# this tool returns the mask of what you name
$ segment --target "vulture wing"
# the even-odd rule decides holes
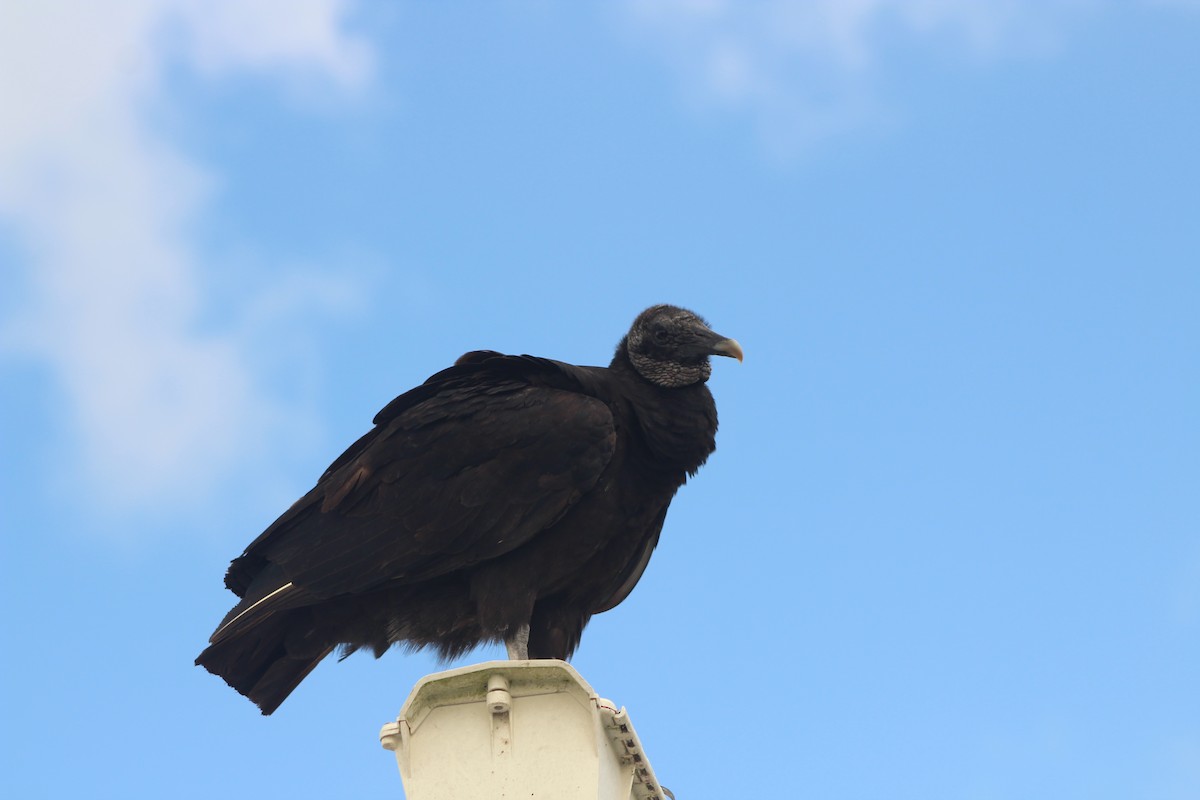
[[[503,555],[552,525],[596,483],[614,453],[616,437],[613,416],[605,402],[585,392],[583,370],[543,359],[474,352],[388,405],[376,418],[376,427],[339,457],[311,490],[269,527],[231,566],[225,582],[243,600],[232,609],[210,640],[215,643],[260,622],[274,611],[310,604],[325,598],[425,580]]]

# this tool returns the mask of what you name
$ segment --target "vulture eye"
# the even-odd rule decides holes
[[[656,342],[661,343],[665,343],[668,338],[668,330],[663,326],[659,325],[654,327],[652,334]]]

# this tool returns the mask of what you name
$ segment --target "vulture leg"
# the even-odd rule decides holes
[[[516,631],[509,637],[504,638],[508,657],[511,660],[528,660],[529,656],[528,651],[528,645],[530,633],[530,627],[528,622],[517,627]]]

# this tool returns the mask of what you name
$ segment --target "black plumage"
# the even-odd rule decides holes
[[[639,315],[607,368],[577,366],[540,358],[476,350],[390,403],[374,418],[374,426],[327,469],[315,486],[262,533],[230,566],[224,582],[240,599],[218,627],[196,661],[271,714],[324,656],[340,645],[346,653],[366,647],[379,656],[393,644],[433,648],[449,659],[488,641],[505,641],[511,658],[569,658],[591,616],[620,604],[639,580],[656,545],[671,498],[716,448],[717,410],[707,386],[711,355],[743,357],[738,343],[714,333],[697,314],[661,304]]]

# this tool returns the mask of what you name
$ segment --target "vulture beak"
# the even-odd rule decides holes
[[[739,343],[735,339],[727,338],[719,341],[712,346],[712,354],[736,358],[739,362],[743,362],[743,352]]]
[[[713,333],[713,337],[717,340],[710,346],[710,354],[736,358],[739,362],[743,362],[743,351],[740,345],[735,339],[722,337],[718,334]]]
[[[689,355],[704,357],[714,355],[725,356],[736,358],[740,363],[743,359],[743,351],[739,343],[734,339],[726,337],[709,329],[705,324],[697,323],[691,332],[693,338],[688,347]]]

